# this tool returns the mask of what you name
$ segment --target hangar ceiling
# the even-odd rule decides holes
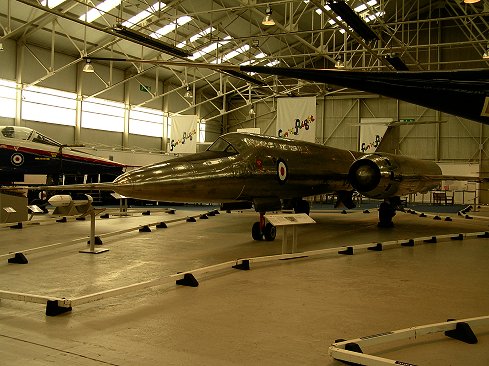
[[[488,46],[489,14],[489,0],[483,0],[474,4],[464,4],[462,0],[418,0],[414,1],[392,0],[331,1],[313,0],[199,0],[5,0],[0,3],[0,25],[3,31],[1,40],[10,39],[27,46],[35,45],[48,50],[53,54],[60,53],[74,57],[75,61],[61,66],[38,60],[46,70],[45,76],[27,82],[31,85],[39,84],[73,64],[85,65],[83,57],[136,58],[168,60],[186,60],[185,53],[190,59],[200,62],[223,62],[272,66],[333,68],[338,61],[348,68],[363,70],[397,69],[422,70],[454,69],[487,67],[487,60],[482,57]],[[344,93],[345,89],[271,76],[247,75],[248,80],[192,67],[172,69],[131,62],[104,62],[111,67],[125,70],[127,81],[141,74],[174,84],[196,88],[209,97],[208,102],[218,115],[226,114],[223,101],[216,103],[213,97],[261,100],[274,95]],[[276,25],[268,26],[261,24],[267,13],[274,19]],[[162,95],[150,95],[149,102]],[[148,46],[147,40],[161,43]],[[268,84],[263,86],[252,79]],[[115,87],[109,83],[104,89]]]

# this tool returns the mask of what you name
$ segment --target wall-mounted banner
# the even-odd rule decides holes
[[[360,118],[360,134],[359,151],[366,153],[371,153],[375,152],[377,148],[380,144],[387,130],[389,123],[394,120],[391,118]]]
[[[279,98],[277,105],[277,120],[276,135],[279,137],[301,140],[311,142],[315,142],[316,134],[316,97],[298,97],[296,98]]]
[[[172,124],[170,144],[170,152],[177,153],[196,153],[197,149],[197,140],[198,136],[197,132],[198,122],[198,115],[172,115]]]

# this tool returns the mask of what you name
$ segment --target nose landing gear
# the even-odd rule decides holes
[[[276,236],[276,227],[269,223],[265,223],[265,212],[260,212],[260,221],[253,224],[252,229],[252,238],[257,241],[265,240],[268,241],[273,241]]]

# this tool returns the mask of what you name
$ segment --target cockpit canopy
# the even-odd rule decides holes
[[[207,148],[207,151],[224,153],[227,155],[233,155],[238,154],[238,152],[234,147],[233,145],[232,145],[221,137],[220,136],[213,144]]]
[[[59,147],[62,145],[54,140],[43,135],[32,129],[24,127],[16,126],[7,126],[0,129],[0,138],[10,138],[18,140],[29,141],[46,145]]]

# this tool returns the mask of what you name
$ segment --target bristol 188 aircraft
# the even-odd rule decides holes
[[[18,126],[5,126],[0,128],[0,183],[24,182],[24,174],[38,174],[47,175],[48,182],[58,184],[61,176],[74,177],[82,177],[86,175],[102,175],[106,176],[107,181],[111,181],[123,172],[125,166],[119,163],[91,155],[62,144],[32,129]]]
[[[239,205],[251,202],[261,219],[252,226],[252,237],[256,240],[274,240],[277,231],[270,223],[265,224],[264,212],[280,210],[284,203],[298,212],[309,213],[309,205],[302,197],[336,192],[340,202],[349,208],[355,207],[351,197],[355,190],[368,197],[388,200],[394,206],[400,196],[408,194],[427,191],[436,187],[442,179],[448,179],[436,163],[383,153],[368,154],[329,147],[313,143],[261,135],[235,132],[221,135],[206,151],[135,169],[120,175],[113,182],[87,185],[66,185],[65,189],[88,188],[112,190],[122,195],[133,198],[175,202],[212,202]],[[380,224],[392,225],[392,207],[380,206],[379,212]]]

